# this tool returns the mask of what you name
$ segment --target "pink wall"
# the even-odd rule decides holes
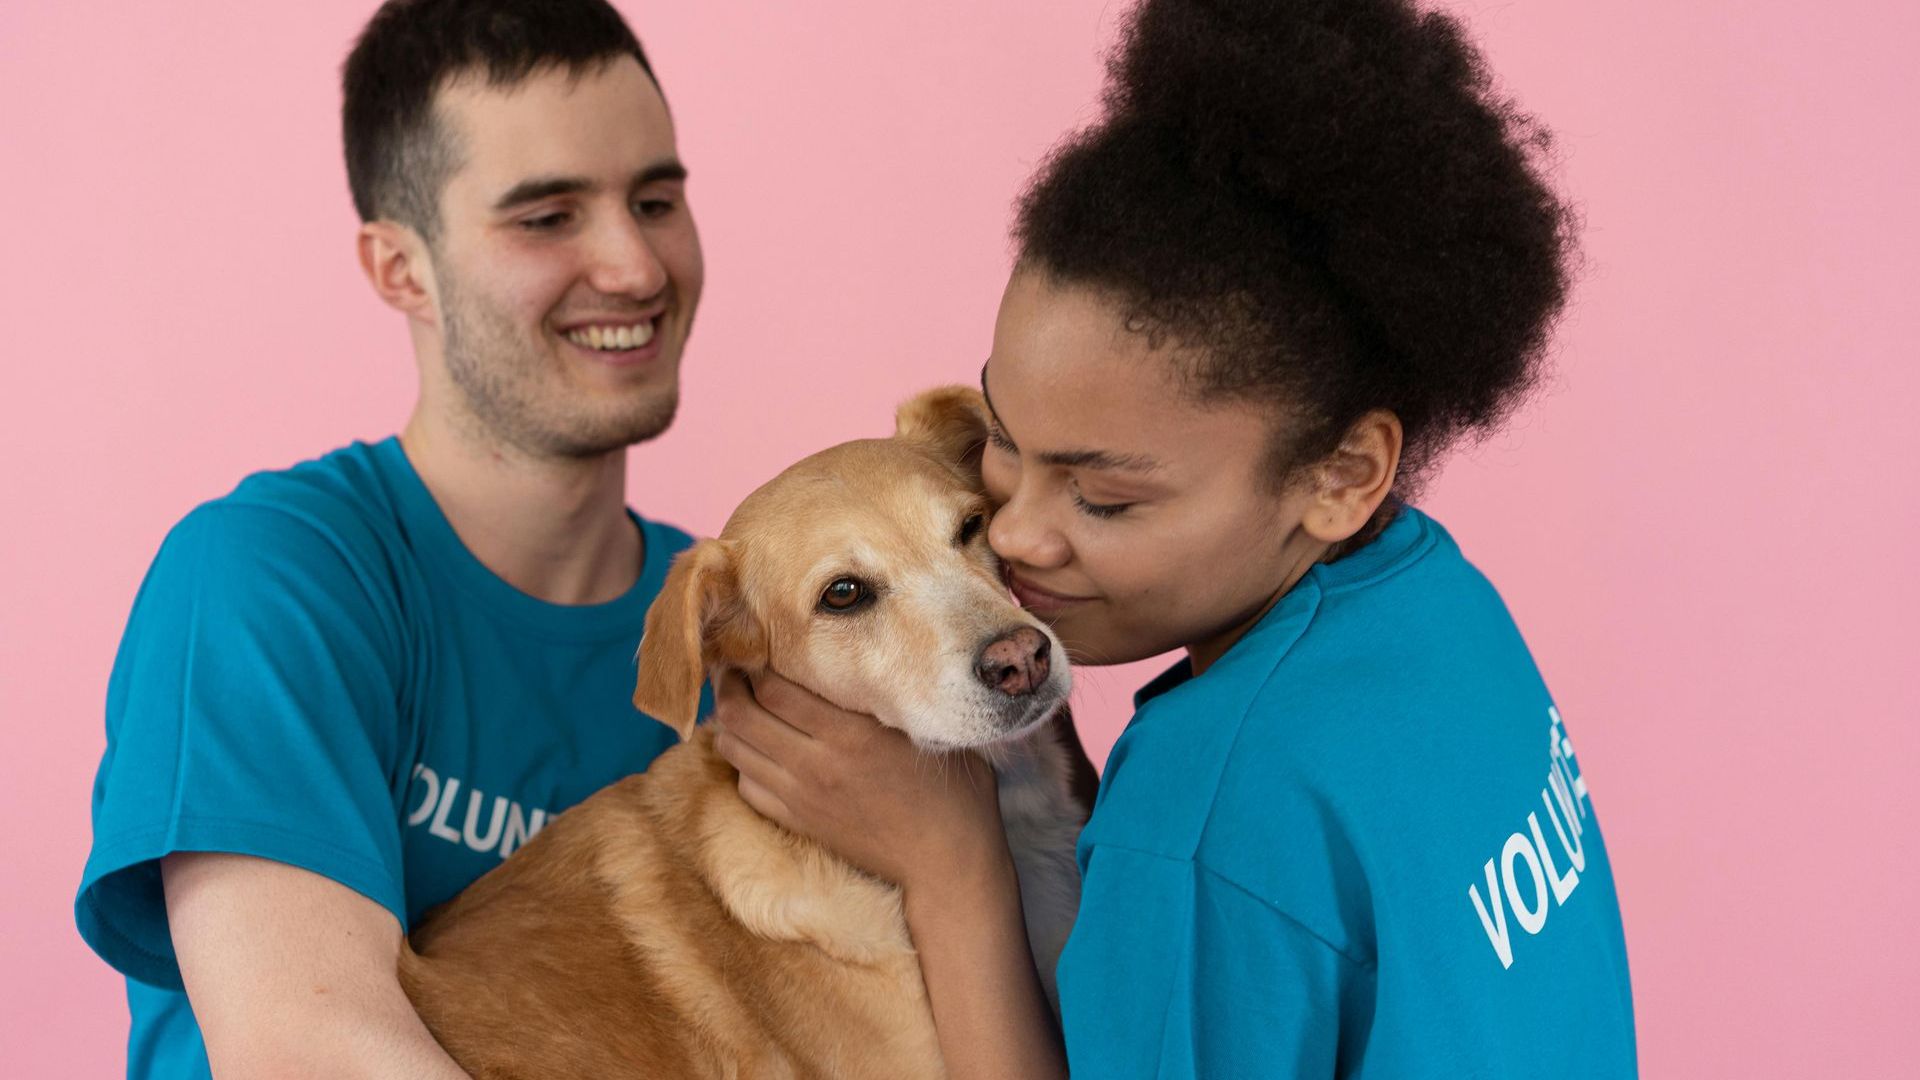
[[[1920,524],[1905,422],[1916,394],[1914,76],[1920,21],[1911,3],[1524,0],[1463,7],[1511,90],[1559,131],[1564,183],[1584,207],[1589,268],[1563,335],[1554,385],[1506,434],[1456,461],[1429,503],[1508,596],[1576,734],[1616,858],[1634,972],[1646,1074],[1660,1077],[1908,1074],[1920,1052],[1912,768],[1916,752]],[[8,869],[0,897],[0,1037],[9,1076],[102,1076],[121,1067],[119,980],[85,950],[70,926],[110,657],[139,578],[169,523],[243,474],[396,429],[410,404],[411,368],[402,326],[359,281],[337,139],[336,67],[372,3],[58,4],[0,5],[0,328],[0,448],[4,453],[0,620],[0,823]],[[1089,115],[1119,0],[634,3],[625,6],[651,48],[680,122],[711,271],[677,428],[635,456],[632,499],[649,513],[709,531],[751,485],[820,444],[885,429],[891,403],[924,384],[973,376],[1006,268],[1008,199],[1050,141]],[[1136,672],[1090,674],[1081,705],[1101,753],[1117,731]]]

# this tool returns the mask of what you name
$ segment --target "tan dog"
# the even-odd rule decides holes
[[[683,740],[643,773],[610,786],[557,818],[533,840],[422,923],[399,959],[401,982],[434,1036],[475,1077],[814,1077],[896,1079],[944,1076],[929,1006],[897,891],[761,817],[737,796],[736,776],[695,721],[701,685],[720,669],[778,673],[847,709],[871,714],[928,748],[991,748],[1035,956],[1047,989],[1079,899],[1073,847],[1083,816],[1069,797],[1067,755],[1045,724],[1064,702],[1069,684],[1064,651],[1048,630],[1011,603],[987,544],[977,461],[987,422],[978,391],[957,387],[924,394],[901,407],[895,438],[845,443],[802,461],[748,497],[721,533],[680,555],[647,619],[634,704],[678,729]]]

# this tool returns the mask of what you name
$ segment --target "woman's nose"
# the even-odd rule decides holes
[[[992,517],[988,526],[989,546],[1002,558],[1018,564],[1038,568],[1063,566],[1069,559],[1071,551],[1063,536],[1031,512],[1031,505],[1020,498],[1016,491],[1014,498],[1000,507]]]

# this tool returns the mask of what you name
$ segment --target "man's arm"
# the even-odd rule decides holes
[[[335,881],[291,865],[245,855],[187,852],[166,856],[161,863],[170,932],[191,1005],[205,1040],[213,1073],[220,1078],[393,1077],[457,1080],[466,1076],[432,1037],[398,984],[397,965],[402,929],[387,909]]]

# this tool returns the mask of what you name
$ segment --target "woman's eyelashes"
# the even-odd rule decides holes
[[[1099,504],[1086,501],[1076,486],[1071,489],[1071,497],[1077,509],[1090,516],[1099,519],[1109,519],[1122,513],[1134,504],[1128,503]]]
[[[1092,503],[1081,495],[1077,483],[1069,481],[1069,494],[1077,510],[1086,515],[1101,520],[1113,518],[1129,509],[1134,503]],[[1017,455],[1018,449],[997,422],[990,422],[987,431],[988,442],[997,449],[1007,453]]]

